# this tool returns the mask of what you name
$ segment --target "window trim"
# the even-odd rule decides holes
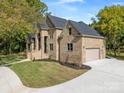
[[[44,53],[47,53],[47,42],[48,36],[44,36]]]
[[[74,45],[73,47],[73,43],[67,43],[68,52],[69,51],[73,51]]]
[[[50,51],[53,51],[54,50],[53,45],[53,43],[50,43]]]

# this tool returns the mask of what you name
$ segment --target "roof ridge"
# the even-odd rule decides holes
[[[53,17],[65,20],[67,20],[67,19],[60,17],[48,14],[47,16],[50,17],[50,16]]]

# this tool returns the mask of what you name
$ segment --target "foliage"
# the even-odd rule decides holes
[[[48,61],[43,62],[39,61],[40,62],[27,62],[23,63],[15,64],[9,67],[11,68],[11,69],[15,71],[18,76],[19,76],[25,86],[32,87],[37,87],[35,88],[42,87],[46,87],[51,86],[62,83],[66,81],[70,80],[86,72],[88,70],[86,69],[82,69],[78,70],[64,66],[59,64],[60,63],[54,62],[46,62]]]
[[[113,51],[109,51],[108,53],[107,51],[107,56],[109,57],[113,57],[118,58],[116,59],[123,60],[124,60],[124,52],[118,53],[117,53],[116,57],[115,56]]]
[[[34,31],[33,26],[33,24],[37,22],[41,22],[43,18],[44,13],[47,11],[47,6],[43,3],[38,0],[0,0],[0,52],[3,52],[7,54],[7,53],[16,52],[24,51],[25,50],[26,40],[25,40],[28,33],[32,32]]]
[[[113,6],[107,7],[107,5],[104,9],[100,10],[96,17],[98,18],[96,19],[92,19],[93,21],[94,22],[90,25],[94,28],[99,31],[105,36],[106,40],[107,49],[109,49],[115,51],[115,55],[116,55],[116,51],[123,46],[124,42],[124,6],[116,5],[118,6]]]
[[[24,58],[25,60],[25,55],[23,54],[13,54],[9,55],[0,55],[0,65],[13,63],[19,61],[23,60]]]

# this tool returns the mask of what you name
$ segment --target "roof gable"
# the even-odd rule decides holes
[[[61,18],[49,15],[47,15],[47,17],[51,22],[54,28],[56,28],[63,29],[65,25],[65,23],[68,21],[65,19]]]
[[[45,23],[42,23],[37,26],[41,29],[42,29],[56,28],[57,29],[63,29],[67,22],[68,25],[68,23],[72,25],[80,34],[82,36],[97,37],[103,38],[103,36],[101,36],[99,32],[91,28],[86,24],[82,22],[80,23],[75,21],[69,20],[68,21],[65,19],[54,16],[47,14],[46,17]]]
[[[91,28],[86,24],[82,22],[81,23],[70,20],[69,21],[68,23],[72,25],[82,36],[91,36],[98,37],[102,37],[99,33],[99,32]]]

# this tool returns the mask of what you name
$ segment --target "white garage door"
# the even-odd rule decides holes
[[[100,49],[96,49],[92,48],[90,49],[86,49],[86,62],[89,61],[91,61],[98,60],[100,56]]]

